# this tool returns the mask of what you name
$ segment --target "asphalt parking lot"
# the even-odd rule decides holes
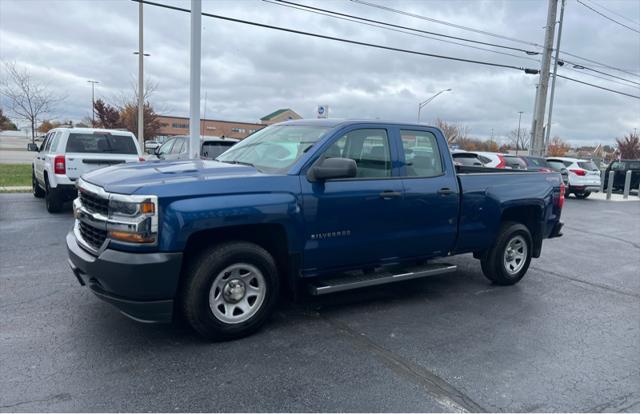
[[[569,199],[564,206],[565,237],[545,242],[542,258],[534,261],[524,281],[513,287],[494,287],[481,275],[479,263],[467,255],[448,260],[460,266],[457,273],[281,306],[265,329],[251,337],[230,343],[205,343],[186,328],[172,325],[144,325],[129,320],[78,284],[67,266],[64,237],[72,223],[71,211],[57,215],[46,214],[44,203],[28,194],[0,194],[0,410],[5,411],[520,411],[640,411],[640,202],[611,202]]]

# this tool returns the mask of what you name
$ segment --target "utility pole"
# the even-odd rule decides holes
[[[518,155],[519,145],[520,147],[520,141],[521,119],[523,112],[524,111],[519,111],[519,117],[517,133],[516,146],[516,155]]]
[[[554,66],[553,73],[550,96],[548,117],[546,131],[546,135],[544,143],[544,154],[546,154],[550,141],[551,126],[552,120],[552,115],[555,91],[556,79],[559,58],[561,37],[562,33],[563,22],[563,18],[565,6],[565,0],[561,0],[561,6],[560,17],[558,25],[558,33],[556,41],[555,56]]]
[[[141,150],[144,150],[144,90],[143,67],[144,56],[143,37],[143,2],[139,2],[139,40],[138,61],[139,65],[138,82],[138,139]]]
[[[96,126],[95,125],[95,101],[94,92],[95,84],[101,83],[100,82],[93,80],[89,80],[86,82],[91,83],[92,91],[92,127]]]
[[[544,141],[544,123],[547,95],[549,83],[551,55],[553,50],[553,42],[554,38],[557,9],[557,0],[549,0],[547,20],[545,34],[544,48],[540,73],[540,77],[536,100],[533,127],[531,148],[530,155],[542,156]]]
[[[202,4],[201,0],[191,0],[190,33],[190,116],[189,127],[190,131],[189,148],[189,158],[194,159],[199,158],[200,150],[200,96],[201,74],[201,34],[202,30],[201,19],[201,8]]]

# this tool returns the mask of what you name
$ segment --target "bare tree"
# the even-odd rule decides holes
[[[516,128],[508,132],[509,143],[516,151],[520,150],[524,150],[528,149],[529,134],[527,129],[522,128],[519,130]]]
[[[445,121],[438,118],[436,121],[436,126],[442,131],[446,138],[448,143],[451,144],[460,141],[465,142],[469,137],[470,129],[467,125],[449,123]]]
[[[16,117],[27,120],[31,124],[32,139],[34,143],[37,119],[42,116],[51,112],[56,104],[62,101],[65,97],[59,97],[55,95],[48,86],[37,81],[27,69],[21,69],[13,62],[5,62],[4,67],[6,75],[6,79],[2,79],[0,86],[0,93],[6,97],[8,101],[9,109]]]

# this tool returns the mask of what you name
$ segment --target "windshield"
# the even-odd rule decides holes
[[[546,160],[542,158],[530,157],[525,157],[524,159],[526,160],[527,164],[532,166],[539,167],[547,167],[548,165]]]
[[[101,133],[97,132],[88,134],[82,133],[71,133],[67,141],[66,152],[77,153],[102,153],[125,154],[137,154],[137,149],[133,137],[129,135],[119,135],[107,133]]]
[[[273,125],[259,131],[237,144],[216,158],[217,161],[251,165],[260,171],[281,173],[287,170],[325,134],[330,128],[326,127],[295,125]]]

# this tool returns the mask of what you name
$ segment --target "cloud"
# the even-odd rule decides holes
[[[317,104],[330,104],[332,117],[373,118],[416,121],[418,103],[442,89],[453,88],[423,108],[423,121],[433,122],[437,118],[467,124],[475,136],[504,135],[517,126],[518,111],[523,111],[522,128],[529,128],[537,77],[517,71],[398,53],[274,31],[203,17],[202,54],[202,100],[207,99],[206,117],[253,122],[277,108],[290,107],[307,117],[313,116]],[[53,115],[59,118],[80,119],[90,114],[91,89],[86,80],[97,79],[96,95],[111,100],[129,91],[137,76],[138,4],[127,0],[72,1],[2,0],[0,4],[0,59],[14,61],[29,68],[39,78],[68,99]],[[203,11],[297,29],[425,52],[537,68],[537,58],[514,51],[496,50],[517,55],[508,56],[380,29],[253,0],[203,2]],[[145,5],[145,51],[152,55],[145,59],[145,76],[159,84],[151,102],[164,113],[188,116],[189,54],[189,14]],[[640,101],[559,79],[551,131],[574,143],[610,142],[640,124]],[[542,44],[546,17],[546,2],[461,0],[455,1],[386,1],[384,5],[532,42]],[[599,65],[594,68],[640,82],[640,36],[606,20],[572,1],[566,5],[562,50],[632,71],[637,76],[618,73]],[[500,39],[349,2],[311,2],[303,3],[431,31],[531,49],[536,47]],[[597,79],[567,65],[559,72],[589,82],[639,95],[640,89]],[[624,15],[640,16],[640,3],[612,0],[606,5]],[[189,8],[189,2],[165,0],[166,4]]]

